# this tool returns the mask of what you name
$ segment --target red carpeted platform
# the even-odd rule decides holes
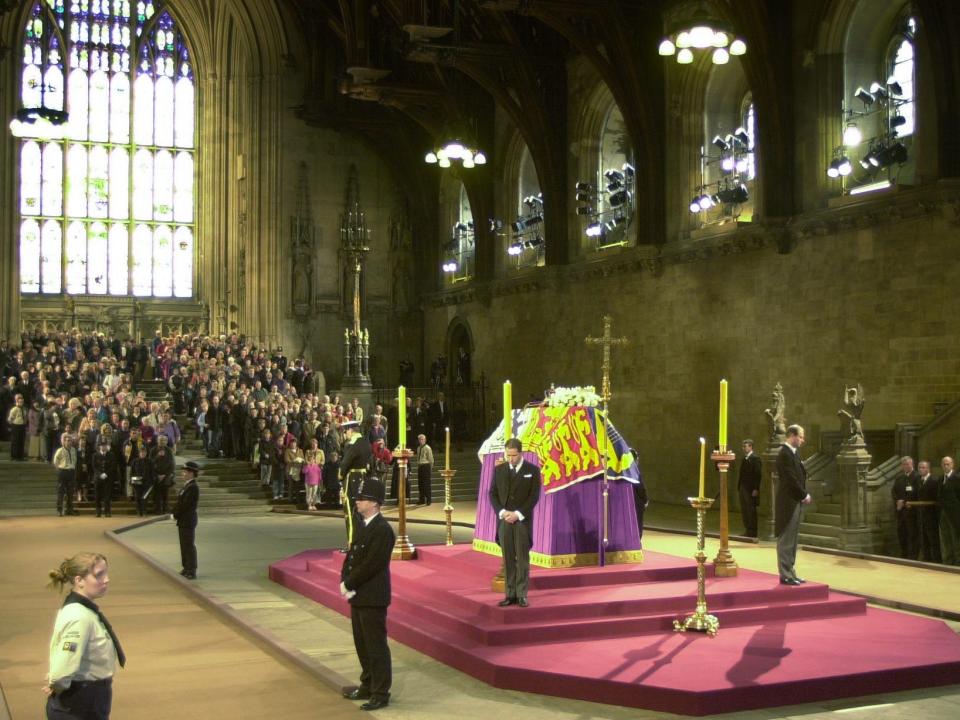
[[[960,682],[960,638],[942,622],[867,607],[863,599],[830,591],[828,586],[810,582],[798,587],[780,586],[777,576],[742,570],[738,578],[708,578],[707,595],[710,612],[720,617],[721,629],[717,638],[672,632],[672,621],[693,611],[696,598],[695,561],[647,551],[644,564],[563,570],[532,568],[528,609],[495,606],[500,597],[488,589],[500,560],[460,545],[419,547],[419,560],[392,563],[393,600],[388,619],[390,637],[496,687],[692,715],[701,715],[949,684]],[[350,607],[339,595],[339,571],[344,557],[334,551],[318,550],[301,553],[269,566],[270,579],[347,615]]]

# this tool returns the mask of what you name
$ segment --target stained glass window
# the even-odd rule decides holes
[[[67,109],[70,118],[61,126],[42,120],[20,123],[20,256],[21,292],[192,297],[195,248],[195,92],[192,60],[182,32],[160,2],[121,0],[34,0],[24,27],[20,103],[23,108]]]
[[[897,95],[895,107],[897,115],[903,118],[902,124],[897,127],[897,137],[906,137],[912,135],[915,129],[915,81],[914,77],[915,69],[913,37],[916,30],[916,20],[910,16],[905,22],[905,30],[894,43],[890,65],[890,81],[894,81],[899,84],[901,92]]]

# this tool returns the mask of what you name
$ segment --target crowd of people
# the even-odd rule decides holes
[[[267,351],[240,335],[214,337],[194,333],[164,336],[158,331],[150,341],[121,340],[96,333],[24,334],[19,349],[0,343],[0,371],[5,380],[0,391],[0,439],[9,439],[12,460],[51,462],[58,470],[58,513],[76,514],[75,501],[96,500],[97,514],[111,515],[111,501],[124,496],[137,501],[138,514],[166,513],[182,431],[176,417],[187,417],[209,458],[233,458],[250,463],[277,501],[303,502],[309,509],[340,502],[339,464],[344,442],[342,423],[357,420],[373,449],[372,471],[383,477],[390,474],[396,435],[396,408],[390,408],[390,420],[380,404],[365,411],[358,399],[317,394],[313,369],[303,359],[288,360],[281,348]],[[443,393],[432,404],[421,398],[408,399],[407,423],[410,446],[421,459],[427,457],[417,436],[437,437],[450,419]],[[134,384],[139,379],[161,380],[169,399],[151,402]],[[430,469],[417,467],[418,474],[428,478]],[[429,485],[420,497],[429,501]]]

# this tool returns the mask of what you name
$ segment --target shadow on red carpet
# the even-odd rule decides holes
[[[721,629],[716,638],[672,632],[672,621],[693,611],[696,600],[696,566],[693,560],[647,551],[644,564],[570,569],[532,568],[528,608],[496,606],[501,597],[488,589],[500,562],[465,545],[420,547],[418,560],[392,563],[393,600],[388,623],[390,637],[493,686],[541,694],[692,715],[701,715],[960,683],[960,638],[943,622],[867,607],[865,601],[811,582],[797,587],[780,585],[777,576],[742,570],[736,578],[707,577],[708,610],[719,618]],[[269,578],[340,613],[349,614],[349,606],[339,595],[339,571],[344,556],[329,550],[308,550],[269,567]]]

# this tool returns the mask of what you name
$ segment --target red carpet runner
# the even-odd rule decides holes
[[[532,568],[528,609],[495,606],[500,597],[488,589],[500,561],[461,545],[419,547],[419,560],[392,563],[393,599],[388,620],[390,637],[496,687],[692,715],[701,715],[960,683],[960,638],[942,622],[867,607],[863,599],[830,591],[826,585],[781,586],[776,576],[741,570],[739,578],[708,578],[708,610],[719,617],[721,628],[717,638],[672,632],[672,621],[693,611],[696,597],[695,562],[647,551],[644,564],[558,570]],[[269,566],[269,578],[345,615],[350,613],[338,590],[342,555],[330,550],[306,551]]]

